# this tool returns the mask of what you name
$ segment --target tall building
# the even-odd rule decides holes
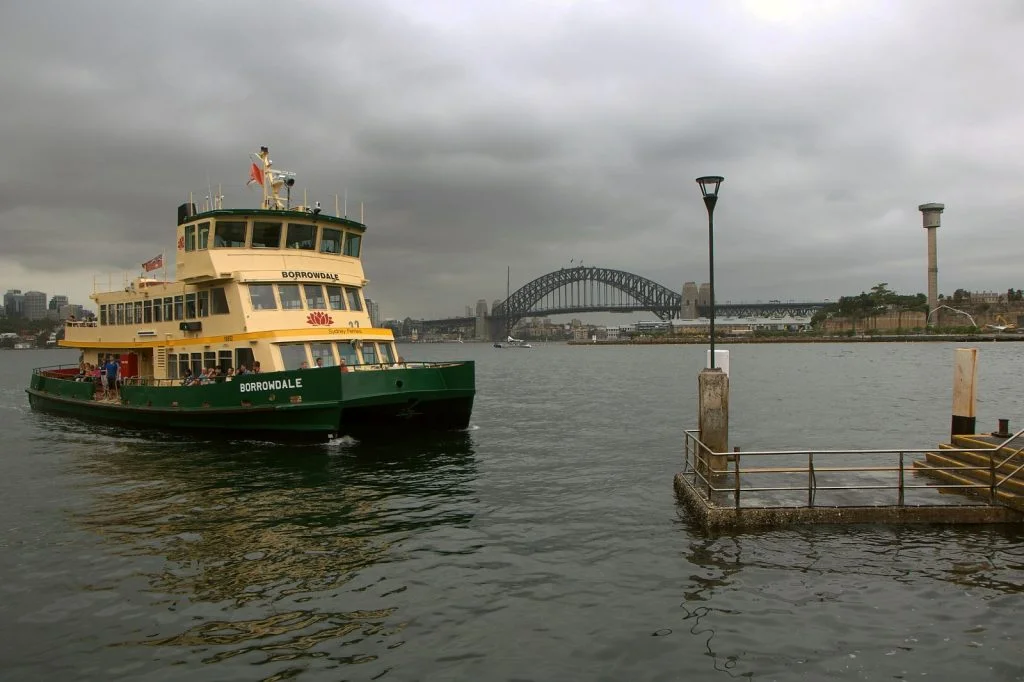
[[[59,311],[62,306],[68,305],[69,301],[68,297],[64,295],[55,295],[50,298],[48,306],[48,310]]]
[[[473,311],[471,306],[467,305],[465,308],[465,317],[473,317]]]
[[[4,296],[4,306],[7,318],[20,318],[24,316],[24,296],[20,290],[16,289],[9,289]]]
[[[82,320],[85,316],[83,306],[78,304],[64,304],[57,312],[59,320],[67,320],[70,316],[74,316],[78,320]]]
[[[23,314],[26,319],[32,321],[45,319],[47,315],[47,296],[45,293],[36,291],[29,291],[24,293],[24,310]]]
[[[370,298],[365,299],[368,314],[370,318],[372,326],[375,328],[379,328],[381,322],[378,303]]]

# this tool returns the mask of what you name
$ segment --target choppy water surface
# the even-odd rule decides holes
[[[0,351],[0,420],[5,468],[0,484],[0,672],[1,680],[450,680],[933,679],[1024,680],[1024,530],[1003,527],[961,528],[825,527],[710,537],[692,525],[673,497],[670,479],[680,466],[681,430],[695,424],[696,376],[704,351],[701,347],[575,347],[543,344],[531,350],[497,350],[481,344],[406,346],[407,359],[466,357],[478,360],[478,400],[470,433],[387,445],[350,441],[304,447],[162,438],[32,414],[22,393],[31,366],[75,359],[69,352]],[[942,440],[949,424],[952,345],[941,344],[739,346],[732,349],[732,441],[745,449],[794,447],[923,447]],[[1000,416],[1024,424],[1024,399],[1018,387],[1022,344],[983,344],[978,427],[994,429]]]

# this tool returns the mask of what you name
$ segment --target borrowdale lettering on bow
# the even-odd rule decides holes
[[[301,271],[282,271],[282,278],[289,279],[324,279],[334,281],[338,281],[340,276],[336,273]]]
[[[269,380],[257,381],[243,381],[239,382],[239,391],[244,392],[276,390],[291,388],[292,389],[298,389],[302,388],[303,378],[292,378],[290,379]]]

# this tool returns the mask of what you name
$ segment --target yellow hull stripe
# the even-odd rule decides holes
[[[393,340],[392,330],[379,328],[328,328],[317,333],[309,328],[250,332],[216,336],[157,340],[149,339],[142,341],[74,341],[62,340],[58,342],[59,346],[69,348],[115,349],[169,347],[187,347],[262,340],[274,341],[301,337],[304,341],[319,342],[336,340],[348,341],[353,339],[387,341]]]

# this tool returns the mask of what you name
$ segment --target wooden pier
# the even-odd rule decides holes
[[[1024,433],[989,435],[956,435],[932,451],[911,449],[873,450],[714,452],[701,442],[698,430],[685,431],[684,469],[674,477],[674,485],[678,498],[707,531],[777,527],[796,524],[848,524],[871,523],[904,524],[969,524],[1024,523]]]

